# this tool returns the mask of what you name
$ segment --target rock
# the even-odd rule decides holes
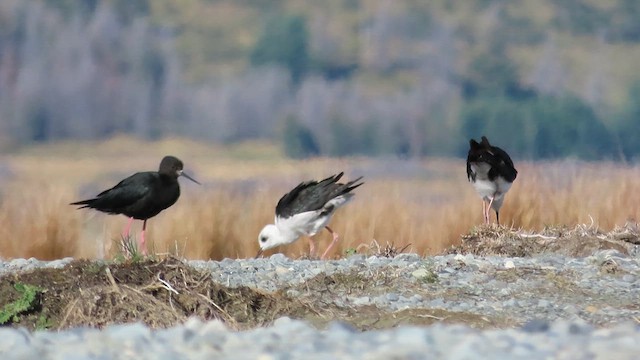
[[[522,331],[530,333],[541,332],[545,332],[549,330],[550,328],[549,322],[545,320],[541,319],[533,319],[524,324],[521,328]]]
[[[636,277],[636,276],[629,274],[625,274],[624,276],[623,274],[622,280],[629,283],[635,283],[637,278]]]
[[[386,299],[389,301],[398,301],[399,298],[398,294],[394,293],[389,293],[386,295]]]
[[[352,303],[356,306],[360,306],[369,305],[371,302],[371,298],[368,296],[362,296],[364,297],[359,297],[352,300]]]
[[[429,271],[427,269],[421,268],[422,269],[418,269],[412,272],[411,275],[419,280],[421,280],[425,278],[429,275]]]

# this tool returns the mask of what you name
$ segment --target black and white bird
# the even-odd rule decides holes
[[[267,225],[261,230],[258,239],[260,249],[256,257],[260,256],[264,251],[282,245],[291,244],[304,235],[309,236],[310,250],[310,255],[314,257],[315,247],[313,236],[325,227],[331,233],[333,240],[324,252],[320,259],[324,259],[338,240],[339,235],[327,226],[332,216],[338,208],[344,205],[352,199],[354,195],[351,191],[364,183],[358,183],[363,177],[344,183],[337,182],[343,176],[343,172],[320,181],[311,180],[301,183],[281,198],[277,204],[275,211],[275,223]]]
[[[477,193],[482,197],[483,203],[483,215],[485,224],[490,223],[490,209],[493,208],[496,213],[496,220],[499,226],[499,212],[504,200],[504,197],[510,188],[517,176],[517,171],[510,156],[502,149],[491,145],[486,137],[482,136],[480,143],[470,138],[470,147],[467,159],[467,171],[468,179],[473,185]]]

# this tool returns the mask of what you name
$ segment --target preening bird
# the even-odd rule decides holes
[[[503,204],[505,195],[508,192],[517,176],[517,171],[510,156],[502,149],[491,145],[486,137],[482,136],[480,143],[470,138],[470,147],[467,159],[467,173],[468,179],[473,185],[476,191],[481,197],[483,201],[483,215],[485,224],[490,223],[490,209],[492,208],[496,213],[496,220],[499,226],[499,211]]]

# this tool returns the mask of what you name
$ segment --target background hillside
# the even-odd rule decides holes
[[[98,139],[125,132],[149,140],[175,135],[222,143],[256,139],[279,142],[289,156],[398,155],[411,157],[464,154],[468,138],[485,134],[519,158],[532,159],[574,156],[589,159],[633,160],[640,152],[640,143],[635,140],[640,118],[640,86],[637,64],[640,57],[640,2],[636,0],[472,0],[462,2],[407,0],[228,0],[3,0],[0,4],[0,148],[9,151],[27,144],[65,139]]]

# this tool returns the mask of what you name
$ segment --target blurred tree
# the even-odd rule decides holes
[[[354,154],[356,154],[358,149],[358,144],[357,133],[351,123],[350,123],[340,114],[333,112],[329,121],[329,128],[331,136],[331,146],[329,151],[329,155],[334,156],[344,156]]]
[[[525,111],[531,112],[530,118],[537,120],[537,129],[534,139],[534,158],[552,158],[570,156],[574,156],[586,159],[600,159],[611,158],[614,154],[612,136],[597,116],[592,107],[576,97],[568,95],[558,97],[552,96],[543,96],[531,102]]]
[[[637,161],[640,154],[640,141],[638,141],[638,130],[640,127],[640,81],[636,81],[629,89],[628,100],[618,116],[615,131],[619,150],[624,160],[629,161]]]
[[[313,135],[309,129],[298,121],[294,115],[290,115],[285,118],[283,133],[283,144],[285,153],[289,158],[300,159],[320,155],[320,150]]]
[[[523,91],[519,83],[517,68],[507,55],[506,50],[503,44],[494,44],[494,46],[480,53],[472,58],[468,68],[463,78],[462,85],[463,94],[467,99],[471,99],[476,96],[500,96],[504,95],[518,97]]]
[[[506,97],[484,97],[473,100],[465,105],[461,116],[462,132],[466,138],[478,138],[485,134],[489,139],[497,138],[499,143],[516,156],[532,159],[545,159],[570,156],[574,156],[586,159],[596,159],[611,158],[614,154],[612,136],[590,106],[576,97],[566,95],[561,97],[551,96],[542,96],[519,101]],[[466,144],[459,149],[461,154],[466,153]]]
[[[268,64],[277,64],[283,66],[289,70],[292,80],[298,84],[306,72],[309,64],[309,58],[307,46],[308,42],[308,34],[304,17],[297,15],[278,15],[267,21],[266,25],[250,55],[251,65],[256,66]]]
[[[44,4],[52,8],[59,10],[64,17],[68,19],[76,15],[80,14],[85,19],[95,11],[100,1],[101,0],[41,0]]]
[[[555,8],[553,23],[558,29],[570,31],[575,34],[580,35],[593,35],[606,28],[610,22],[610,15],[601,4],[595,5],[588,1],[580,0],[551,0]]]
[[[640,42],[640,1],[634,0],[617,0],[617,6],[611,11],[611,20],[608,24],[607,31],[607,40],[614,41]]]
[[[149,0],[102,0],[105,1],[111,1],[113,8],[115,12],[120,18],[124,24],[128,24],[132,22],[137,17],[150,15],[150,7]]]

